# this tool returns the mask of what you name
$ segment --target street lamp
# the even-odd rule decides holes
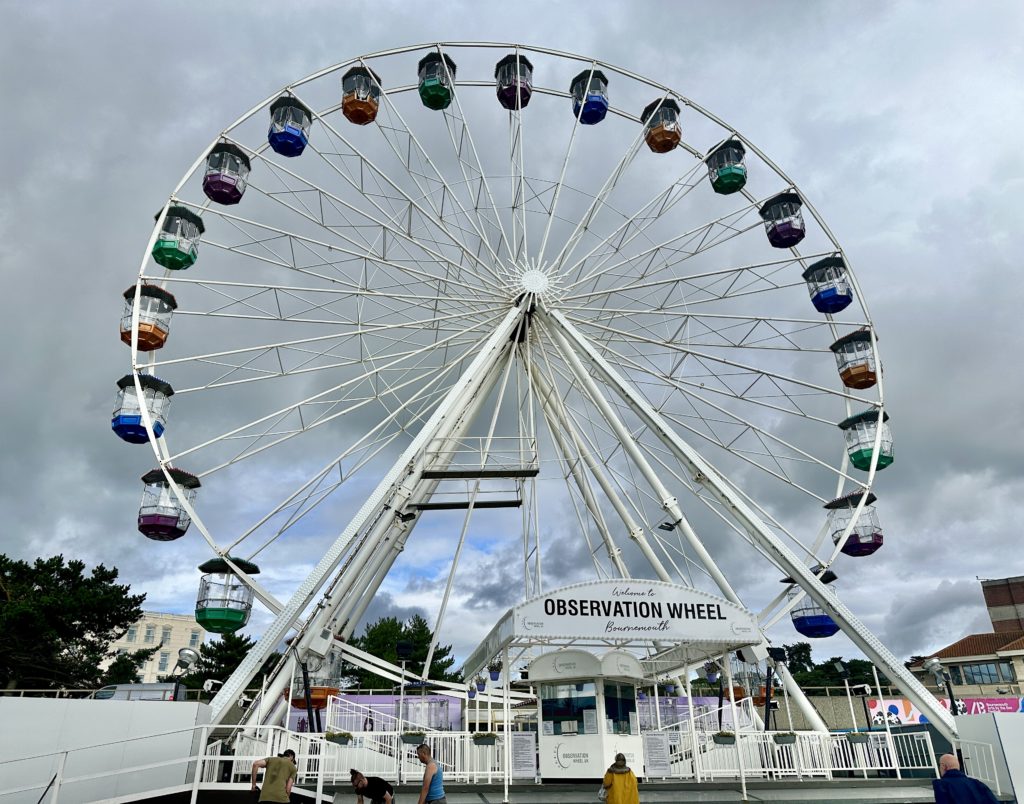
[[[857,727],[849,681],[850,673],[848,666],[842,660],[838,660],[833,663],[833,666],[844,683],[851,720],[852,731],[858,731]],[[880,707],[884,703],[880,700]]]
[[[172,671],[172,675],[177,674],[180,670],[183,675],[198,661],[200,657],[198,652],[191,648],[184,647],[178,650],[178,659]]]
[[[952,685],[951,677],[949,673],[943,666],[940,660],[936,657],[931,657],[924,661],[922,666],[925,671],[930,672],[934,675],[937,684],[941,685],[945,685],[949,699],[950,714],[955,715],[958,713]]]

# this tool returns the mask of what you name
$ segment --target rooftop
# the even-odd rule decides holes
[[[930,655],[941,659],[974,656],[994,655],[998,652],[1019,650],[1024,652],[1024,631],[1010,631],[1008,632],[984,633],[968,635],[955,642],[932,653]],[[923,662],[916,662],[911,667],[920,667]]]

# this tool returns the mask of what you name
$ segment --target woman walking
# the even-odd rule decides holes
[[[606,804],[639,804],[639,798],[637,777],[627,764],[624,754],[619,753],[615,755],[614,763],[610,766],[604,776],[603,786],[607,793]]]

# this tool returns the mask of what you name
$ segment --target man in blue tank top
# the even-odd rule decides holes
[[[421,744],[416,750],[418,759],[425,765],[422,787],[418,799],[418,804],[447,804],[443,785],[441,769],[432,757],[430,748],[425,744]]]

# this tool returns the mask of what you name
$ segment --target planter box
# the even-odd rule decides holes
[[[341,736],[333,735],[325,737],[326,741],[339,745],[348,745],[351,741],[351,736]]]
[[[401,734],[401,740],[404,744],[417,746],[423,743],[424,739],[424,735],[419,735]]]
[[[713,735],[713,742],[718,745],[734,745],[736,741],[735,735],[725,735],[717,733]]]
[[[496,737],[474,737],[473,741],[475,745],[481,745],[492,746],[496,744]]]
[[[773,735],[773,740],[776,745],[792,745],[796,743],[797,738],[797,734],[780,734],[778,733]]]
[[[846,737],[847,741],[851,743],[856,743],[863,744],[869,742],[870,738],[870,735],[866,733],[854,732],[847,732]]]

